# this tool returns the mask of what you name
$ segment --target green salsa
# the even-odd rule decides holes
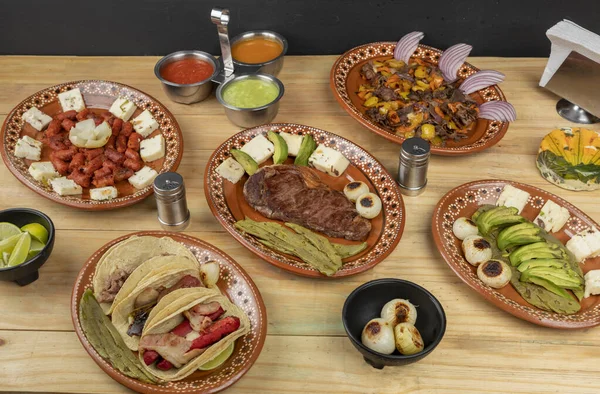
[[[223,100],[230,105],[239,108],[257,108],[268,104],[275,100],[279,94],[279,89],[277,85],[271,82],[256,78],[248,78],[230,83],[224,90],[223,95]]]

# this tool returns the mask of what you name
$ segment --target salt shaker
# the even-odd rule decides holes
[[[186,196],[184,182],[182,176],[174,172],[167,172],[159,175],[155,178],[153,186],[158,210],[158,219],[163,229],[171,231],[182,231],[186,229],[190,221],[190,213],[187,206]]]
[[[430,144],[422,138],[414,137],[406,140],[402,143],[399,160],[398,177],[398,183],[403,194],[410,196],[417,196],[423,192],[427,183],[427,173],[430,154]]]

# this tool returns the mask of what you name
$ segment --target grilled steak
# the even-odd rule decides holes
[[[360,216],[351,202],[341,192],[333,190],[323,183],[311,168],[289,165],[265,166],[251,176],[244,186],[244,196],[250,206],[268,218],[275,219],[298,224],[333,237],[338,237],[357,241],[366,239],[371,229],[371,222]]]

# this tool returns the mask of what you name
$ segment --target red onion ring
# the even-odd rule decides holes
[[[407,64],[417,48],[420,41],[424,38],[424,33],[416,31],[404,35],[398,42],[395,48],[394,53],[394,59],[403,61]]]
[[[509,103],[505,101],[492,101],[481,104],[479,107],[479,118],[504,122],[511,122],[516,120],[516,111],[514,107]]]
[[[472,46],[462,43],[450,47],[441,54],[439,61],[439,67],[445,80],[448,82],[454,82],[457,78],[458,71],[465,61],[472,49]]]
[[[493,70],[481,70],[472,75],[465,79],[463,83],[458,87],[464,94],[469,94],[474,92],[502,82],[505,78],[505,75],[503,73]]]

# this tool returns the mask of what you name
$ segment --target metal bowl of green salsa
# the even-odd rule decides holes
[[[279,79],[271,75],[263,74],[251,74],[249,75],[242,75],[231,78],[219,86],[216,92],[216,96],[219,102],[224,106],[226,115],[231,122],[240,127],[252,127],[271,122],[277,114],[279,106],[279,102],[284,93],[284,86]]]

